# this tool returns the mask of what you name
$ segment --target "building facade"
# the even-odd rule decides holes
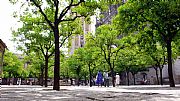
[[[93,25],[94,23],[89,24],[85,22],[84,18],[81,18],[82,22],[82,26],[83,34],[79,35],[76,35],[72,36],[71,45],[69,51],[69,55],[72,55],[74,53],[75,49],[79,48],[80,47],[84,47],[85,43],[85,35],[90,32],[93,33],[95,29],[94,30]],[[93,21],[93,18],[92,19]]]
[[[139,71],[136,75],[136,84],[140,84],[144,81],[146,80],[148,81],[147,84],[155,85],[159,84],[158,83],[156,75],[156,70],[152,67],[148,68],[146,71],[140,72]],[[173,73],[175,84],[180,84],[180,56],[173,62],[172,66],[173,64]],[[163,67],[162,72],[163,84],[169,84],[169,80],[168,69],[168,65],[164,65],[164,69]],[[126,81],[127,74],[123,75],[125,76],[122,76],[126,78],[122,78],[123,82],[122,84],[127,84],[127,79]],[[131,73],[129,73],[130,80],[130,84],[133,84],[133,78]],[[159,68],[157,72],[158,76],[159,82],[160,84],[160,75]]]
[[[3,69],[3,58],[5,50],[7,47],[5,43],[0,39],[0,77],[1,77]]]
[[[100,26],[101,25],[106,24],[110,24],[112,19],[115,15],[117,15],[118,12],[117,9],[120,5],[121,4],[118,4],[114,5],[110,5],[108,10],[104,12],[99,13],[104,16],[101,18],[96,17],[96,26],[95,24],[96,28]]]
[[[78,35],[72,36],[71,45],[71,47],[69,49],[69,53],[71,56],[74,52],[74,50],[80,47],[83,47],[85,43],[85,35],[90,32],[91,33],[95,33],[95,29],[101,25],[104,24],[110,24],[112,19],[115,15],[117,15],[118,12],[117,9],[120,5],[120,4],[116,5],[110,5],[108,10],[104,12],[101,12],[101,15],[105,16],[104,17],[100,19],[98,17],[94,16],[91,17],[91,23],[89,24],[85,22],[84,18],[80,19],[82,20],[82,25],[83,33],[82,35]],[[128,0],[123,0],[123,2],[127,1]]]

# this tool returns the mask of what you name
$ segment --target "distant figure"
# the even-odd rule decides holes
[[[17,85],[21,85],[21,78],[18,78],[17,83]]]
[[[70,82],[72,83],[69,84],[73,85],[73,80],[74,79],[70,78]]]
[[[119,85],[120,83],[120,77],[117,73],[116,75],[116,85]]]
[[[96,83],[98,86],[98,88],[100,84],[102,87],[103,81],[103,76],[101,72],[99,70],[98,73],[96,77]]]
[[[105,86],[109,87],[109,77],[107,72],[105,72],[103,73],[104,79],[104,86],[107,87]]]
[[[95,87],[96,82],[95,84],[96,79],[97,78],[93,77],[93,84]]]

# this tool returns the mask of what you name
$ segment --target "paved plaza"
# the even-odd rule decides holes
[[[112,87],[107,88],[105,87],[98,87],[78,86],[80,87],[74,86],[62,86],[60,87],[61,91],[56,91],[52,90],[52,87],[44,88],[45,87],[35,86],[27,86],[23,85],[19,86],[15,86],[11,85],[12,86],[5,85],[1,85],[0,96],[0,101],[180,101],[180,87],[179,85],[174,88],[170,88],[169,86],[164,86],[150,85],[152,86],[147,85],[141,86],[143,85],[131,86],[119,86],[114,88]]]

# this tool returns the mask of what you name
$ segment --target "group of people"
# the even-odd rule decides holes
[[[109,77],[107,72],[106,71],[102,74],[99,70],[96,77],[96,84],[99,86],[105,85],[103,86],[107,87],[105,86],[109,87]]]

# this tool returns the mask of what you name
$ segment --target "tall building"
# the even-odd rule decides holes
[[[106,24],[110,24],[113,17],[118,14],[118,7],[123,4],[127,2],[129,0],[122,0],[122,2],[120,2],[120,0],[119,1],[119,3],[118,4],[110,5],[109,6],[108,10],[104,11],[105,12],[100,12],[101,16],[102,15],[104,16],[101,18],[96,17],[96,26],[95,24],[96,28],[100,26],[101,25]]]
[[[72,36],[71,45],[69,49],[69,54],[72,55],[74,53],[75,49],[79,48],[80,47],[84,47],[85,41],[85,35],[90,32],[93,33],[95,29],[94,25],[95,26],[94,22],[96,22],[92,20],[94,20],[94,17],[91,17],[92,22],[91,20],[92,23],[89,24],[84,21],[84,18],[80,19],[82,20],[82,26],[83,34],[82,35],[78,35]]]
[[[100,25],[105,24],[111,23],[112,17],[116,15],[117,13],[117,8],[121,5],[119,4],[115,5],[110,5],[108,10],[104,12],[101,12],[102,15],[104,15],[104,17],[100,19],[97,18],[99,17],[93,16],[91,18],[91,24],[87,24],[82,17],[82,28],[84,33],[83,35],[79,35],[73,36],[72,35],[71,46],[69,49],[69,53],[71,56],[74,52],[74,50],[80,47],[83,47],[85,43],[85,34],[87,34],[88,32],[95,33],[95,29],[100,26]],[[128,0],[123,0],[123,2],[127,1]]]
[[[84,34],[83,35],[79,35],[73,36],[72,35],[71,46],[69,50],[69,54],[72,55],[74,52],[74,50],[80,47],[83,47],[85,43],[85,34],[89,33],[87,32],[95,33],[95,28],[96,28],[103,24],[107,24],[111,23],[112,18],[116,15],[117,15],[118,11],[117,12],[117,8],[121,5],[119,4],[115,5],[110,5],[108,10],[104,12],[101,12],[102,15],[104,15],[104,17],[99,19],[98,17],[94,16],[91,17],[91,24],[87,24],[84,20],[83,18],[82,21],[82,26]],[[123,2],[125,2],[128,0],[123,0]]]
[[[106,24],[110,24],[112,19],[116,14],[117,16],[118,11],[117,10],[120,5],[121,4],[118,4],[114,5],[110,5],[108,10],[104,12],[99,13],[104,16],[101,18],[96,17],[96,26],[95,24],[96,28],[100,26],[101,25]]]

